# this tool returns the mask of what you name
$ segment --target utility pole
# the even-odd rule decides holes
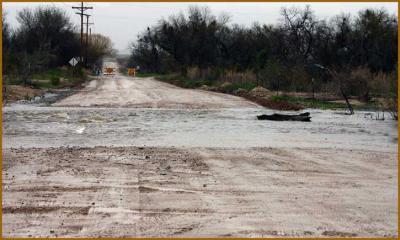
[[[94,23],[89,23],[89,17],[92,15],[86,14],[82,14],[86,16],[86,28],[85,45],[85,57],[84,62],[86,67],[87,66],[88,56],[89,39],[89,25],[91,25]]]
[[[93,7],[86,7],[83,2],[81,2],[81,6],[76,7],[72,7],[72,9],[76,9],[80,11],[76,13],[76,14],[80,15],[81,19],[81,37],[80,35],[81,52],[80,60],[81,62],[83,61],[84,49],[83,35],[83,31],[84,25],[83,27],[84,21],[83,17],[85,12],[85,11],[89,9],[93,9]]]

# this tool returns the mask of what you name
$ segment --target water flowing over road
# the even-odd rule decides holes
[[[3,107],[3,234],[7,237],[164,237],[172,236],[189,237],[229,236],[234,237],[319,236],[346,237],[397,236],[397,122],[390,120],[376,121],[373,112],[358,112],[350,117],[338,111],[310,110],[312,122],[287,122],[257,121],[256,115],[275,112],[238,97],[206,91],[184,89],[149,78],[132,78],[118,74],[114,76],[101,76],[91,81],[79,92],[47,106],[40,104],[16,103]]]

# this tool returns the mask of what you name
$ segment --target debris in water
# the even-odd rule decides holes
[[[257,119],[259,120],[263,120],[282,121],[301,121],[310,122],[311,120],[310,114],[311,113],[308,112],[304,113],[296,115],[277,114],[267,115],[265,114],[257,116]]]

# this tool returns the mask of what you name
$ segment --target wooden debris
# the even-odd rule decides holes
[[[263,120],[282,121],[299,121],[310,122],[311,120],[310,114],[311,113],[308,112],[304,113],[296,115],[277,114],[276,113],[271,115],[265,115],[265,114],[257,116],[257,119],[259,120]]]

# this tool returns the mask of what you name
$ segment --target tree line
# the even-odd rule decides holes
[[[18,28],[12,29],[6,19],[8,13],[3,13],[2,23],[3,71],[3,77],[13,78],[13,82],[18,82],[29,83],[32,74],[42,72],[46,70],[68,65],[68,62],[71,58],[80,56],[81,51],[80,38],[77,27],[71,21],[66,12],[59,8],[46,6],[33,9],[25,9],[17,13]],[[111,40],[107,37],[97,34],[92,34],[89,40],[88,53],[88,62],[87,66],[78,66],[92,68],[101,66],[103,57],[113,53],[112,44]]]
[[[230,18],[226,15],[214,16],[208,8],[193,6],[188,9],[187,15],[182,13],[162,19],[139,34],[136,42],[132,43],[129,65],[134,66],[139,65],[142,71],[161,73],[177,72],[181,75],[199,82],[211,84],[221,81],[253,82],[273,90],[308,91],[318,91],[334,89],[340,82],[349,94],[357,95],[366,100],[374,93],[381,91],[397,91],[397,17],[382,9],[364,9],[355,16],[348,14],[340,14],[329,20],[319,19],[309,6],[302,8],[281,8],[281,20],[275,25],[254,23],[250,28],[235,24],[230,24]],[[382,90],[381,81],[385,82],[386,89]],[[396,82],[395,90],[390,85]]]

